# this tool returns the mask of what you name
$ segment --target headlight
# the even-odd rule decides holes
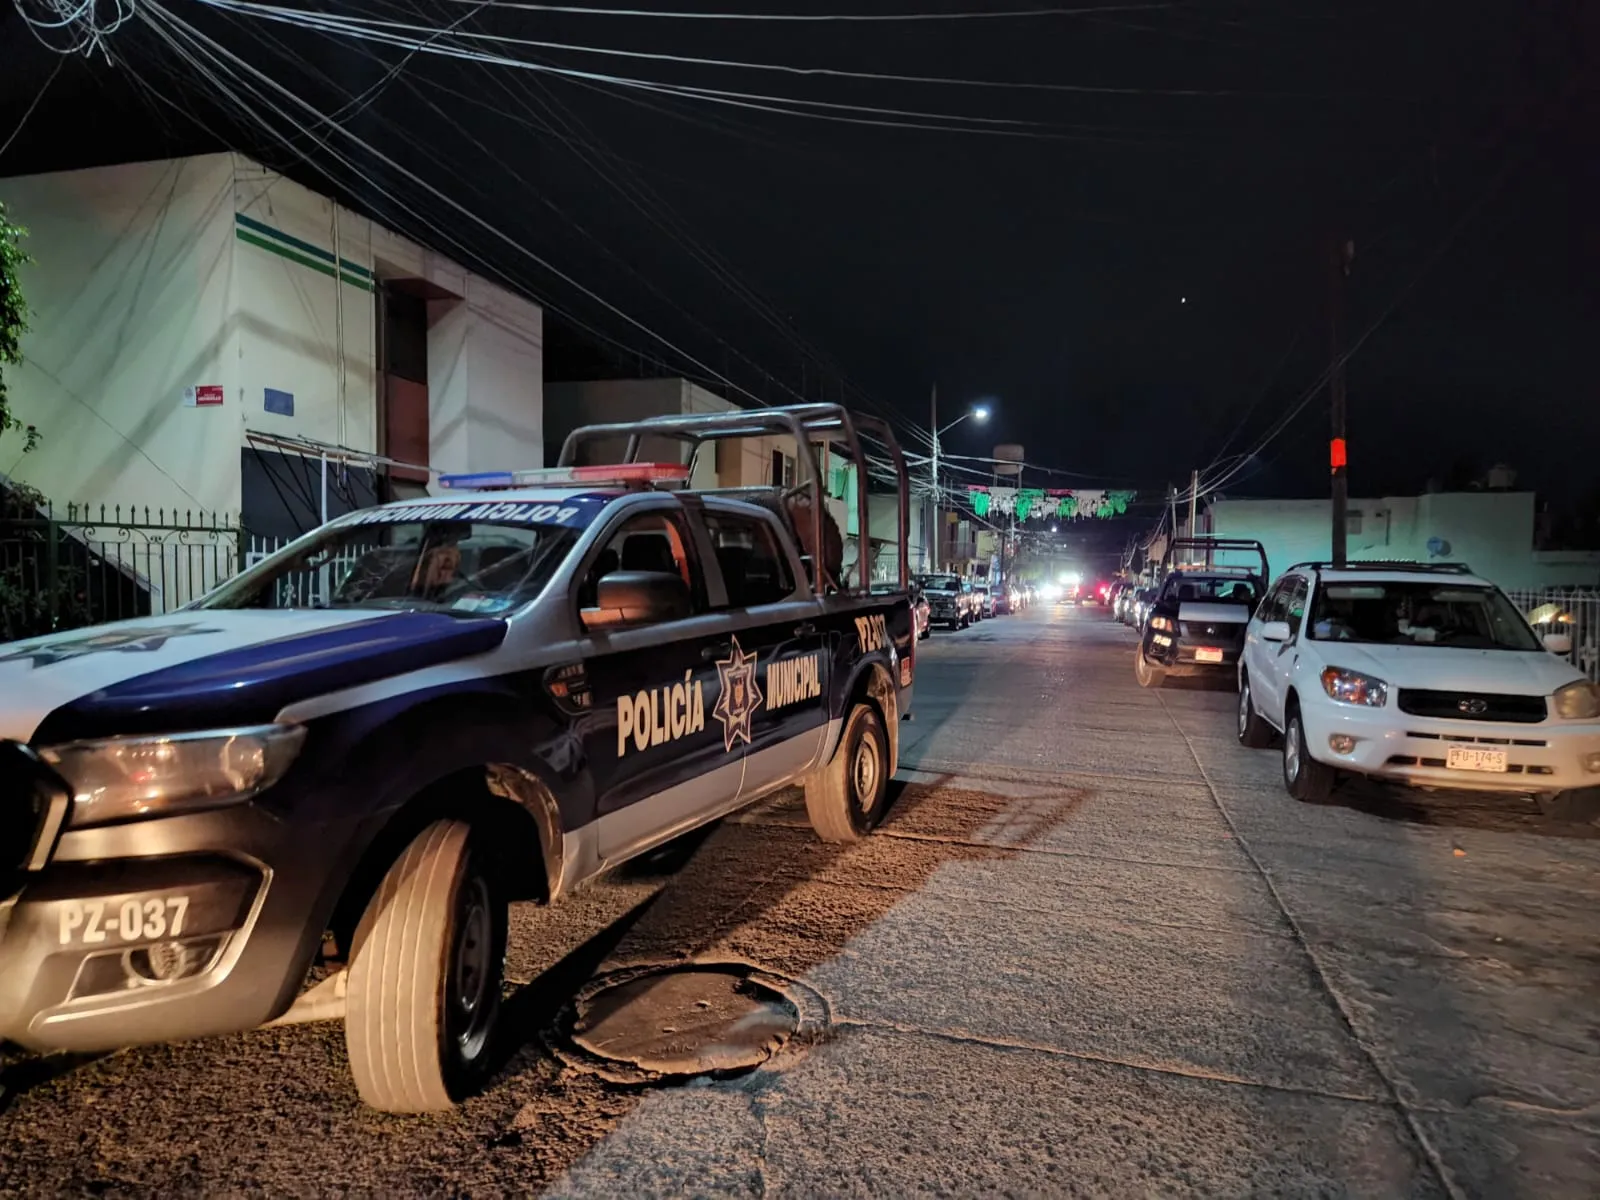
[[[272,725],[245,729],[77,742],[44,748],[39,752],[72,786],[75,800],[69,824],[79,827],[243,802],[277,782],[295,759],[306,735],[302,726]]]
[[[1575,720],[1595,719],[1600,716],[1600,686],[1583,679],[1558,690],[1553,697],[1555,713],[1562,719]]]
[[[1149,622],[1152,628],[1169,632],[1175,631],[1175,627],[1172,620],[1163,616],[1152,616]]]
[[[1371,707],[1384,707],[1387,699],[1387,685],[1385,681],[1356,672],[1330,666],[1321,673],[1321,682],[1328,696],[1338,702]]]

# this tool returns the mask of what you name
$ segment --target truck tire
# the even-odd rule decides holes
[[[849,713],[839,745],[831,761],[808,777],[805,783],[805,799],[809,820],[821,841],[839,844],[856,842],[868,834],[882,818],[888,781],[889,749],[882,718],[875,706],[859,701]]]
[[[1241,671],[1239,682],[1238,717],[1237,733],[1240,746],[1251,749],[1263,749],[1270,746],[1273,734],[1273,730],[1254,708],[1253,695],[1248,674]]]
[[[1136,680],[1142,688],[1160,688],[1164,685],[1166,673],[1164,668],[1152,664],[1148,661],[1142,645],[1136,649],[1136,659],[1135,670]]]
[[[459,821],[439,820],[423,829],[388,871],[360,921],[353,941],[347,989],[346,1040],[351,1071],[362,1099],[373,1108],[390,1112],[448,1111],[486,1076],[501,999],[508,905],[480,856],[472,852],[471,826]]]
[[[1286,789],[1291,797],[1304,802],[1317,803],[1325,801],[1332,792],[1336,777],[1333,769],[1312,757],[1308,750],[1302,719],[1296,702],[1290,698],[1285,717],[1283,748],[1283,774]]]

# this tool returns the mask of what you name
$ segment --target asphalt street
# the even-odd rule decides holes
[[[1132,679],[1132,635],[1097,610],[1036,609],[925,643],[895,805],[878,835],[850,849],[818,844],[793,796],[781,797],[546,909],[519,908],[513,923],[510,1057],[490,1088],[448,1117],[390,1117],[363,1109],[347,1076],[339,1027],[305,1026],[80,1060],[15,1060],[6,1065],[0,1111],[0,1193],[33,1195],[412,1194],[835,1196],[1148,1194],[1589,1197],[1600,1192],[1600,828],[1551,823],[1528,801],[1405,796],[1351,785],[1320,807],[1295,803],[1283,793],[1276,751],[1243,751],[1234,740],[1232,690],[1180,683],[1146,693]],[[798,997],[810,1024],[753,1073],[653,1083],[584,1059],[564,1044],[568,1002],[588,984],[629,967],[693,962],[753,965]]]

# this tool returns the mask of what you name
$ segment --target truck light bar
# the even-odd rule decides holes
[[[475,491],[556,486],[569,484],[638,486],[659,483],[686,483],[690,476],[690,467],[684,464],[668,463],[627,463],[517,470],[513,471],[442,475],[438,483],[445,489]]]

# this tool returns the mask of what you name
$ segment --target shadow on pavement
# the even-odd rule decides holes
[[[1583,839],[1600,839],[1600,825],[1581,818],[1568,819],[1548,814],[1532,796],[1496,795],[1473,792],[1429,792],[1350,777],[1339,784],[1324,805],[1346,808],[1381,819],[1432,827],[1529,834],[1544,837]]]

